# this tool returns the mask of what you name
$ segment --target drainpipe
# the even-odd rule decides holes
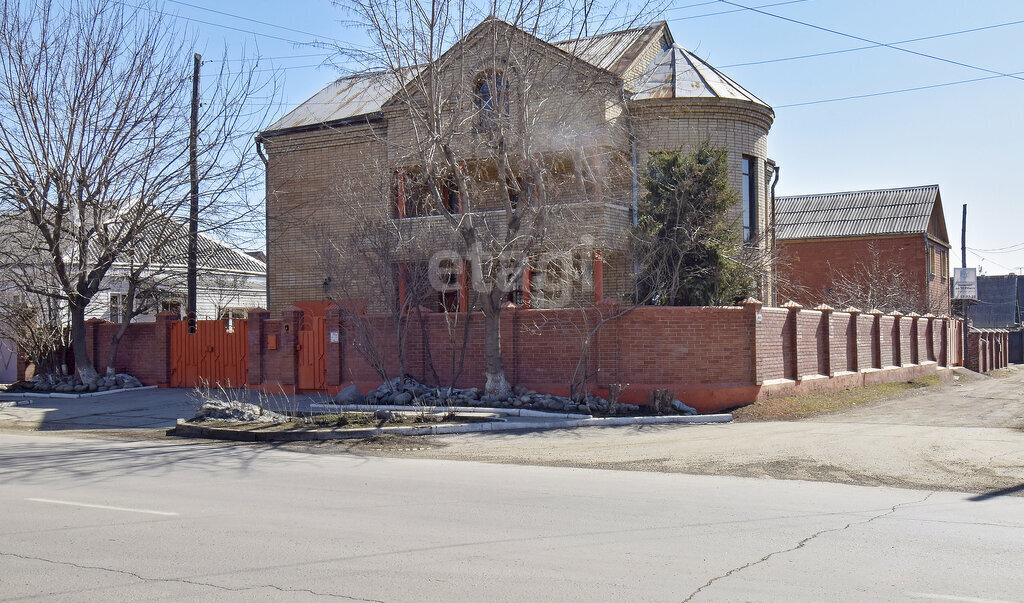
[[[777,257],[777,236],[776,213],[776,187],[780,177],[781,167],[772,162],[772,167],[774,171],[773,181],[770,188],[771,194],[771,227],[772,249],[773,257]],[[778,307],[778,263],[774,261],[773,271],[772,306]]]
[[[635,228],[638,224],[638,156],[637,139],[633,117],[630,113],[628,116],[629,124],[629,132],[631,148],[631,174],[632,178],[631,187],[631,195],[632,223]],[[634,303],[639,296],[638,282],[636,276],[639,269],[638,264],[634,256],[633,267],[634,295]],[[623,89],[623,101],[625,105],[625,95]]]

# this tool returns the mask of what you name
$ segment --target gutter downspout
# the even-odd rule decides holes
[[[772,307],[778,307],[778,289],[777,234],[776,211],[776,187],[780,177],[781,167],[772,162],[774,173],[773,181],[770,188],[771,194],[771,229],[772,257],[777,258],[773,261],[772,272]]]
[[[264,166],[265,178],[264,222],[265,226],[269,224],[269,177],[268,173],[269,161],[263,149],[263,138],[261,134],[255,135],[255,145],[256,151]],[[265,236],[265,249],[267,257],[266,267],[267,273],[265,280],[264,294],[266,302],[266,306],[270,308],[270,280],[269,276],[270,256],[270,250]]]
[[[627,117],[629,121],[629,133],[631,149],[631,196],[632,224],[634,228],[638,226],[638,152],[634,121],[632,114],[628,112]],[[638,263],[634,255],[633,268],[634,294],[634,303],[638,300],[639,292],[637,278],[637,273],[639,269]],[[627,108],[625,93],[623,88],[623,101]]]

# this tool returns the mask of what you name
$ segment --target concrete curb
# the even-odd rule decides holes
[[[377,410],[424,412],[440,412],[451,409],[458,413],[469,412],[495,413],[507,416],[578,419],[590,419],[591,415],[517,408],[485,407],[414,406],[337,404],[323,403],[310,403],[311,410],[319,410],[331,412],[373,412]]]
[[[176,427],[166,432],[170,436],[257,442],[318,441],[342,439],[355,439],[386,434],[412,436],[458,434],[467,433],[562,429],[582,427],[591,427],[658,424],[701,424],[726,423],[732,420],[732,414],[708,415],[594,418],[528,423],[502,422],[423,426],[419,427],[405,426],[341,430],[327,430],[284,432],[258,432],[206,427],[185,423],[183,419],[179,419]]]
[[[49,393],[1,393],[0,397],[7,396],[21,398],[56,398],[69,399],[88,398],[100,396],[146,390],[157,389],[157,385],[151,386],[144,386],[136,388],[118,389],[99,392],[77,393],[59,393],[55,392]]]
[[[31,405],[33,403],[29,400],[0,400],[0,409],[21,406]]]

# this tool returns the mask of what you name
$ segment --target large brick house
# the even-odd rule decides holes
[[[908,312],[950,314],[949,243],[938,185],[780,197],[776,198],[776,229],[781,297],[809,306],[821,304],[870,303],[866,301],[845,301],[844,283],[852,283],[866,299],[869,289],[873,286],[887,290],[869,293],[881,297],[900,288],[901,308],[887,308]]]
[[[550,197],[573,216],[567,230],[590,246],[582,261],[590,275],[575,294],[585,299],[626,296],[632,289],[632,265],[628,258],[628,229],[633,222],[638,193],[638,175],[651,151],[695,148],[704,139],[728,151],[731,185],[742,193],[743,203],[734,211],[752,245],[766,245],[771,208],[770,189],[776,170],[767,156],[767,137],[775,115],[768,105],[691,52],[677,45],[665,21],[650,26],[554,43],[531,38],[542,51],[549,70],[542,87],[551,97],[547,107],[567,108],[585,123],[579,154],[541,150],[554,184]],[[298,301],[337,299],[342,296],[368,299],[372,309],[375,297],[387,293],[373,290],[368,279],[346,279],[348,290],[339,292],[337,280],[324,267],[318,239],[329,238],[342,247],[360,214],[383,211],[422,244],[399,262],[423,261],[427,252],[447,244],[442,231],[451,231],[443,216],[420,214],[412,185],[395,185],[395,175],[404,173],[410,126],[408,107],[398,100],[396,78],[369,73],[338,79],[262,132],[257,139],[266,159],[268,267],[268,307],[276,312]],[[531,36],[491,17],[477,26],[455,46],[467,56],[484,56],[489,45],[480,42],[498,27],[504,36]],[[519,303],[530,304],[542,308],[541,277],[527,270],[523,273]],[[470,74],[453,94],[493,104],[492,95]],[[597,179],[587,188],[573,186],[571,174],[578,171],[577,156],[586,158]],[[496,199],[492,207],[485,202],[473,209],[482,215],[501,207]],[[549,123],[544,128],[560,133],[565,123]],[[589,78],[598,85],[580,86],[580,78]],[[414,82],[418,72],[409,71],[408,80]],[[478,131],[469,129],[464,137],[472,138]],[[455,199],[451,211],[463,210]]]

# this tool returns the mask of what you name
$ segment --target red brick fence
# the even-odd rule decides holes
[[[794,304],[779,308],[765,308],[757,301],[736,307],[622,307],[607,303],[591,309],[508,309],[503,312],[501,335],[506,374],[511,382],[539,391],[567,394],[574,374],[588,374],[588,388],[605,396],[610,386],[624,386],[622,401],[648,403],[652,390],[664,388],[701,411],[713,411],[771,396],[833,390],[925,376],[960,362],[962,325],[955,318],[833,310],[824,306],[810,311]],[[244,359],[244,381],[248,387],[277,392],[322,391],[332,393],[353,382],[365,390],[379,384],[380,378],[357,351],[359,326],[372,331],[391,375],[397,375],[397,353],[388,316],[349,316],[338,306],[310,303],[288,308],[276,319],[265,310],[253,309],[244,325],[236,324],[234,334],[244,333],[244,345],[204,340],[191,355],[181,352],[181,337],[174,337],[174,317],[160,315],[155,323],[132,325],[122,346],[117,369],[138,375],[146,384],[189,385],[220,359],[234,358],[231,373],[239,376],[239,361]],[[424,312],[421,320],[411,314],[404,352],[406,373],[429,383],[431,361],[443,384],[459,363],[462,331],[452,338],[445,314]],[[470,318],[464,363],[456,387],[484,385],[483,319],[477,314]],[[986,371],[1005,363],[1007,345],[996,337],[973,337],[975,350],[992,350],[978,366]],[[90,341],[101,358],[115,325],[98,321],[90,323]],[[608,319],[594,334],[588,347],[583,338],[603,319]],[[205,330],[225,329],[227,323],[208,321]]]

